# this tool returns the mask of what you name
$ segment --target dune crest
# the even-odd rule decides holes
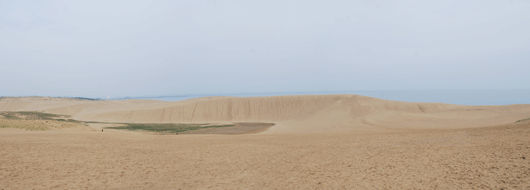
[[[392,101],[356,95],[298,95],[294,96],[256,97],[221,97],[201,98],[172,102],[149,100],[97,101],[74,100],[65,98],[9,98],[0,100],[0,111],[44,111],[57,114],[72,115],[74,119],[92,121],[135,122],[211,123],[238,122],[271,122],[277,125],[262,133],[286,133],[291,134],[365,131],[386,130],[411,129],[466,128],[489,126],[512,123],[520,119],[530,117],[530,105],[486,106],[467,106],[437,103],[419,103]]]

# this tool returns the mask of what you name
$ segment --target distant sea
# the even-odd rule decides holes
[[[294,95],[314,95],[337,94],[353,94],[374,97],[389,100],[412,102],[423,102],[442,103],[466,105],[498,105],[521,104],[530,104],[530,90],[456,90],[452,91],[341,91],[319,92],[300,92],[278,93],[234,93],[198,94],[190,94],[143,97],[129,97],[115,98],[118,99],[147,99],[167,101],[177,101],[201,97],[220,96],[247,97],[260,97],[271,96]]]

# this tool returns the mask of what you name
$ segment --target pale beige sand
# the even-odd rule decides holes
[[[89,129],[83,125],[75,123],[69,122],[62,122],[51,120],[11,120],[0,117],[0,128],[15,128],[28,130],[32,131],[36,131],[53,130],[57,129],[80,130],[84,130]]]
[[[530,189],[530,124],[521,124],[512,126],[468,129],[430,130],[404,130],[399,132],[362,134],[356,133],[333,134],[245,135],[153,135],[104,132],[68,132],[60,131],[32,132],[9,129],[0,129],[0,189],[156,189],[365,189],[518,189]]]
[[[275,126],[264,132],[266,134],[288,134],[368,131],[402,129],[467,128],[489,126],[510,123],[521,119],[530,117],[530,105],[488,106],[468,106],[434,103],[415,103],[391,101],[356,95],[308,95],[306,96],[249,97],[245,98],[225,97],[200,98],[175,102],[169,102],[149,100],[101,101],[86,101],[58,98],[24,98],[4,99],[0,100],[0,111],[44,111],[57,114],[72,115],[74,119],[96,121],[137,122],[212,123],[243,122],[260,122],[275,123]]]
[[[98,124],[92,125],[85,129],[66,129],[60,128],[49,131],[30,131],[18,129],[0,129],[0,189],[46,189],[50,188],[73,189],[300,189],[469,189],[477,188],[490,189],[530,189],[530,122],[507,124],[529,117],[530,105],[490,106],[463,106],[455,105],[395,102],[366,97],[349,95],[297,96],[254,98],[234,98],[224,97],[195,99],[179,102],[145,101],[134,100],[109,102],[97,102],[61,99],[25,98],[0,100],[0,111],[46,111],[51,113],[73,115],[75,119],[106,121],[147,122],[211,122],[220,123],[246,121],[278,123],[264,133],[241,135],[153,135],[124,131],[113,130],[97,131],[106,125]]]

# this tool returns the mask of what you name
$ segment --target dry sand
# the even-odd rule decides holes
[[[469,189],[474,188],[497,189],[530,189],[530,122],[511,124],[518,120],[530,117],[530,105],[490,106],[466,106],[443,104],[398,102],[353,95],[328,95],[324,96],[292,96],[249,98],[216,97],[173,102],[135,100],[102,102],[47,98],[17,98],[0,100],[0,111],[43,111],[59,114],[73,115],[73,119],[103,121],[138,122],[263,122],[277,123],[272,128],[257,134],[235,135],[152,135],[112,130],[103,132],[94,130],[104,126],[92,126],[88,129],[56,129],[48,131],[30,131],[18,129],[0,129],[0,189],[45,189],[49,188],[72,189],[82,188],[95,189],[208,189],[294,189]]]
[[[270,134],[290,134],[372,131],[399,129],[431,129],[466,128],[490,126],[512,123],[517,120],[530,117],[530,105],[486,106],[468,106],[434,103],[418,103],[391,101],[356,95],[307,95],[305,96],[247,97],[221,97],[199,98],[182,101],[170,102],[151,100],[95,101],[58,98],[8,98],[0,100],[0,111],[41,111],[63,115],[72,115],[74,119],[89,121],[129,122],[143,122],[202,123],[253,122],[275,123],[275,126],[263,133]]]

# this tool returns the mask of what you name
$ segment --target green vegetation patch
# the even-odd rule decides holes
[[[143,131],[163,133],[178,133],[208,128],[231,127],[236,125],[221,125],[199,124],[186,124],[164,123],[117,123],[107,122],[85,121],[80,121],[72,119],[66,119],[71,116],[31,111],[21,111],[19,112],[0,112],[0,115],[9,120],[49,120],[63,122],[68,122],[61,125],[70,125],[66,123],[88,124],[88,123],[111,124],[120,124],[124,126],[112,127],[106,127],[106,129],[116,129],[138,131]],[[22,128],[27,128],[29,127],[24,125]],[[0,128],[4,128],[8,126],[0,126]]]
[[[0,112],[0,116],[1,115],[7,119],[22,119],[19,117],[17,117],[15,112]]]
[[[522,119],[515,122],[516,123],[528,121],[530,121],[530,118],[526,118],[528,119]]]
[[[18,112],[0,112],[0,115],[7,119],[15,120],[19,119],[32,120],[51,120],[69,122],[74,122],[79,123],[79,121],[71,119],[57,119],[55,118],[60,117],[67,118],[71,116],[47,113],[32,111],[22,111]]]
[[[55,117],[67,117],[69,116],[53,114],[40,112],[28,111],[21,111],[19,112],[15,112],[21,115],[26,116],[27,119],[40,120],[58,120],[53,118]]]
[[[69,122],[80,123],[82,122],[77,120],[71,119],[55,119],[56,121]]]
[[[164,123],[124,123],[125,126],[113,127],[105,127],[108,129],[120,129],[124,130],[143,131],[153,132],[168,133],[173,133],[189,131],[203,129],[208,128],[231,127],[235,125],[217,125],[195,124],[186,124]]]

